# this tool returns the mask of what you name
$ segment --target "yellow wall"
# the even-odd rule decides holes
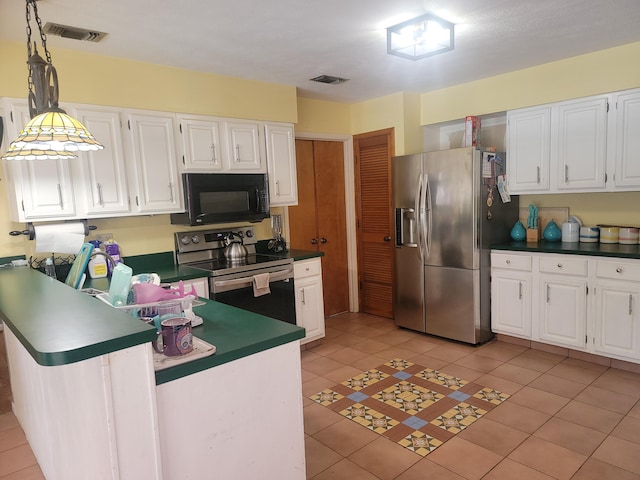
[[[640,58],[640,41],[619,47],[600,51],[505,74],[440,90],[423,93],[421,97],[421,124],[426,125],[464,118],[468,115],[479,115],[574,98],[632,88],[640,86],[640,62],[632,60]]]
[[[297,102],[298,106],[298,122],[295,127],[296,132],[323,134],[334,134],[347,135],[351,134],[350,105],[341,103],[302,98],[298,98]]]
[[[365,133],[394,127],[395,139],[395,155],[401,155],[419,152],[423,150],[423,136],[420,121],[420,95],[415,93],[399,92],[394,94],[351,105],[351,114],[352,134]]]

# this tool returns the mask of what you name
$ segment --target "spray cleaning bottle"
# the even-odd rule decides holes
[[[114,260],[114,265],[108,264],[108,272],[110,276],[112,274],[112,270],[115,266],[121,262],[121,256],[119,246],[117,242],[116,243],[114,239],[110,239],[106,242],[102,244],[104,248],[106,253]]]

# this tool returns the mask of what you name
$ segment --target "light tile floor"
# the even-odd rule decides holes
[[[391,320],[363,314],[347,314],[327,319],[326,337],[323,342],[302,352],[303,384],[307,471],[309,480],[415,480],[428,478],[432,480],[500,480],[559,479],[640,480],[640,374],[561,355],[498,341],[475,347],[396,328]],[[309,396],[397,356],[513,395],[509,399],[424,458],[312,401]]]
[[[640,480],[640,374],[601,365],[574,358],[497,341],[478,347],[456,343],[396,328],[390,320],[363,314],[347,314],[327,319],[326,337],[321,343],[302,352],[304,409],[308,480],[476,480],[541,480],[545,479],[600,480]],[[424,458],[310,400],[309,396],[397,356],[511,394],[511,398]],[[44,478],[14,416],[8,413],[0,416],[0,480],[35,480]]]

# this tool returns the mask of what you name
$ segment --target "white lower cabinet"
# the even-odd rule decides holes
[[[640,358],[640,261],[625,261],[619,262],[608,260],[597,260],[595,267],[595,311],[593,349],[599,354],[619,357],[632,360]]]
[[[294,264],[294,279],[296,300],[295,303],[297,325],[306,329],[305,338],[301,340],[302,344],[325,337],[324,309],[322,279],[321,262],[320,257],[307,260],[297,261]]]
[[[586,330],[587,284],[588,262],[586,258],[574,255],[554,255],[538,256],[539,288],[538,295],[539,312],[537,325],[539,329],[533,331],[535,340],[578,349],[584,349],[586,342],[585,334]]]
[[[537,321],[538,330],[534,334],[534,339],[543,342],[578,349],[584,349],[586,342],[585,334],[586,328],[586,292],[587,284],[586,279],[578,279],[571,277],[547,275],[541,275],[539,283],[539,315]]]
[[[494,250],[491,255],[492,267],[492,331],[503,334],[632,362],[640,363],[640,260],[593,256],[501,251]],[[525,268],[530,264],[530,274]]]
[[[525,338],[531,338],[531,257],[506,254],[499,254],[493,253],[491,259],[493,267],[492,271],[491,294],[492,323],[493,331]]]

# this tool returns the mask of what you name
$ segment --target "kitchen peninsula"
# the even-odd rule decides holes
[[[216,346],[216,354],[156,372],[149,342],[155,338],[155,329],[95,299],[26,267],[0,270],[0,315],[4,323],[15,413],[47,479],[137,479],[266,478],[305,479],[299,339],[305,335],[302,328],[211,301],[193,309],[203,319],[205,324],[194,328],[194,335]]]

